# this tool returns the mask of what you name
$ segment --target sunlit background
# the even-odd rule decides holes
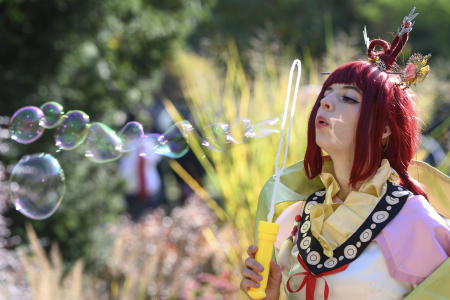
[[[0,210],[0,299],[237,299],[243,297],[238,287],[247,247],[253,242],[255,210],[260,189],[273,172],[281,122],[290,66],[295,57],[302,60],[302,79],[287,164],[302,160],[306,146],[306,124],[311,106],[325,77],[321,75],[350,60],[366,58],[362,30],[366,24],[369,37],[389,40],[414,5],[419,13],[408,43],[398,61],[402,65],[414,51],[433,55],[430,61],[431,71],[426,81],[411,89],[417,94],[417,104],[422,120],[423,143],[415,158],[428,162],[448,175],[450,171],[450,83],[450,2],[446,0],[389,1],[381,0],[282,0],[278,1],[260,0],[0,0]],[[102,122],[117,132],[129,121],[141,122],[146,133],[163,133],[176,122],[187,119],[195,128],[188,140],[189,152],[178,160],[159,155],[147,160],[151,189],[144,197],[135,190],[127,172],[136,161],[126,159],[100,164],[86,158],[82,147],[69,151],[57,151],[52,130],[46,131],[38,141],[24,145],[11,140],[9,129],[10,117],[21,107],[33,105],[38,107],[48,101],[57,101],[67,110],[82,110],[89,115],[91,122]],[[54,214],[45,220],[35,221],[17,212],[10,198],[8,181],[14,165],[25,155],[43,152],[53,154],[64,170],[66,186],[63,201]],[[255,124],[266,124],[267,131],[248,139],[246,119]],[[228,125],[236,141],[229,141],[217,127],[217,123]],[[205,146],[204,137],[209,137],[210,146]]]

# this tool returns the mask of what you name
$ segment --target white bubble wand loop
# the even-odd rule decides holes
[[[272,222],[274,211],[275,201],[279,183],[280,181],[280,177],[284,169],[286,162],[291,131],[296,104],[297,97],[298,91],[301,75],[301,60],[295,59],[291,67],[289,78],[288,87],[286,95],[285,104],[285,108],[283,116],[281,131],[278,149],[276,157],[275,166],[275,182],[271,201],[270,210],[267,216],[267,222]],[[282,166],[278,169],[279,156],[280,158],[282,144],[284,139],[284,135],[285,125],[287,117],[289,107],[290,99],[289,99],[291,92],[292,79],[296,66],[298,70],[295,86],[294,94],[291,107],[291,112],[288,131],[287,136],[284,152],[284,157]]]
[[[269,273],[269,268],[273,253],[273,244],[279,231],[279,224],[271,223],[274,215],[274,209],[278,186],[280,182],[280,177],[284,169],[286,161],[289,142],[292,126],[298,91],[301,75],[301,60],[295,59],[291,67],[288,86],[285,103],[285,107],[282,124],[280,138],[275,165],[275,183],[273,189],[270,210],[267,216],[267,221],[258,221],[258,250],[256,254],[255,259],[262,265],[264,269],[261,273],[262,278],[259,288],[251,288],[248,293],[249,296],[254,299],[261,299],[267,296],[265,292],[267,286],[267,282]],[[298,68],[298,72],[291,109],[291,113],[284,154],[284,159],[281,168],[278,168],[278,164],[284,137],[285,125],[289,107],[292,81],[293,75],[296,68]]]

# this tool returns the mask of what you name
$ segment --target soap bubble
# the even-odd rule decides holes
[[[238,118],[230,127],[230,129],[228,133],[227,132],[226,140],[232,142],[236,144],[240,144],[245,143],[248,139],[250,137],[254,137],[255,133],[254,133],[252,124],[251,124],[250,120],[249,120],[245,118]]]
[[[100,163],[112,161],[118,159],[121,155],[122,144],[121,140],[117,134],[109,127],[102,123],[95,122],[90,125],[88,134],[85,143],[87,150],[85,155],[93,161]]]
[[[131,146],[139,152],[139,156],[146,158],[150,158],[154,155],[157,148],[161,146],[160,143],[161,138],[162,140],[162,134],[153,133],[151,134],[147,134],[142,137],[131,142]]]
[[[57,160],[50,154],[41,153],[23,157],[15,166],[12,171],[10,179],[10,190],[11,198],[17,210],[29,218],[40,220],[45,219],[52,215],[59,206],[63,198],[65,190],[65,180],[63,171]]]
[[[279,130],[276,128],[279,118],[264,120],[254,125],[253,125],[249,119],[243,118],[237,118],[231,125],[226,123],[216,122],[210,124],[204,127],[204,137],[202,141],[202,145],[215,152],[224,152],[231,142],[232,143],[237,145],[246,143],[251,138],[261,138],[274,133],[279,133]]]
[[[189,139],[193,130],[191,122],[184,120],[173,125],[163,134],[155,133],[145,135],[142,124],[134,121],[128,122],[117,134],[107,126],[101,123],[95,123],[92,129],[87,114],[78,110],[70,111],[63,116],[63,107],[56,102],[46,102],[39,108],[30,106],[19,109],[12,117],[11,126],[11,138],[21,143],[31,143],[41,136],[45,128],[56,128],[56,144],[60,149],[71,150],[76,148],[88,138],[86,156],[95,162],[107,162],[118,159],[122,153],[137,150],[142,157],[152,154],[157,154],[176,159],[185,155],[189,150]],[[213,151],[222,152],[228,148],[230,144],[246,144],[250,138],[261,138],[273,133],[280,133],[276,126],[280,118],[264,120],[254,125],[247,118],[239,118],[230,124],[219,122],[215,122],[204,127],[201,145]],[[140,139],[146,139],[145,143],[140,143]],[[140,147],[146,149],[136,149]]]
[[[131,151],[135,149],[135,145],[134,141],[139,139],[143,137],[144,136],[144,132],[143,127],[140,123],[133,121],[128,123],[119,131],[119,135],[122,140],[122,151],[127,152]]]
[[[27,106],[22,108],[15,112],[11,118],[10,129],[11,134],[11,138],[19,143],[26,144],[31,143],[38,139],[42,134],[44,132],[44,128],[39,125],[40,121],[44,116],[42,110],[36,107],[32,106]]]
[[[155,153],[171,158],[179,158],[185,155],[189,150],[187,140],[194,129],[189,121],[184,120],[179,122],[178,122],[168,128],[158,139],[159,144],[155,148]]]
[[[264,120],[258,123],[253,126],[253,137],[256,138],[261,138],[274,133],[278,133],[280,132],[278,128],[276,126],[280,119],[278,118],[274,118],[272,119]]]
[[[202,141],[202,145],[213,151],[217,152],[221,152],[225,150],[226,144],[229,143],[230,131],[230,125],[225,123],[220,122],[216,122],[208,125],[204,128],[205,135],[205,139]]]
[[[77,110],[73,110],[64,115],[62,124],[57,128],[56,137],[56,144],[60,149],[69,150],[73,149],[77,147],[82,143],[83,143],[87,135],[88,131],[89,116],[82,111]]]
[[[40,107],[45,116],[41,119],[40,125],[45,128],[53,128],[59,125],[63,120],[63,107],[59,103],[51,101],[52,102],[46,102]]]

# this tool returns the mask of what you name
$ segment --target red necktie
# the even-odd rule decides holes
[[[147,196],[146,183],[145,164],[146,162],[145,158],[140,155],[141,151],[139,151],[138,154],[138,168],[139,192],[139,196],[141,200],[146,199]]]

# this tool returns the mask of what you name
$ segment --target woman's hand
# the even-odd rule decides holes
[[[241,289],[248,295],[248,290],[251,288],[258,288],[260,284],[258,283],[262,280],[262,276],[258,273],[263,271],[263,267],[255,260],[255,256],[257,251],[257,247],[253,245],[250,245],[247,250],[249,257],[245,261],[245,266],[241,272],[243,278],[240,285]],[[280,286],[282,277],[281,272],[280,266],[273,261],[271,261],[269,275],[266,290],[266,300],[278,300],[280,295]]]

